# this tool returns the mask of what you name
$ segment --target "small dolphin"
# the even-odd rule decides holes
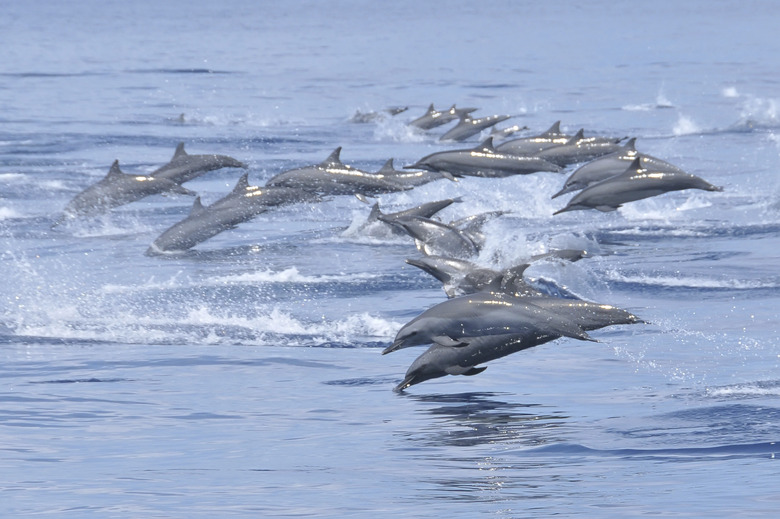
[[[533,156],[542,158],[561,167],[580,162],[585,162],[616,151],[619,151],[621,147],[619,143],[621,139],[605,138],[584,137],[584,132],[581,128],[575,135],[564,144],[550,147],[540,151]]]
[[[54,225],[55,226],[67,220],[79,217],[92,216],[105,213],[116,207],[136,201],[150,195],[166,193],[170,192],[195,196],[194,192],[184,188],[171,180],[144,175],[138,175],[126,174],[121,171],[118,160],[115,160],[106,176],[74,197],[64,208],[63,215]]]
[[[526,299],[493,292],[479,292],[449,299],[430,308],[402,327],[397,334],[392,344],[382,352],[386,354],[404,348],[436,342],[443,345],[462,346],[465,338],[504,334],[535,334],[552,332],[558,336],[564,336],[584,340],[592,340],[581,327],[569,319],[554,312],[530,303]]]
[[[440,137],[439,141],[463,141],[474,135],[478,134],[482,131],[510,118],[512,116],[506,115],[495,115],[478,118],[473,118],[469,115],[463,115],[457,124]]]
[[[426,218],[430,218],[443,209],[456,202],[461,202],[460,198],[429,202],[404,210],[392,213],[384,213],[380,210],[379,203],[375,202],[365,222],[360,226],[359,230],[364,230],[370,226],[381,222],[381,226],[385,228],[389,228],[393,233],[401,235],[406,233],[402,227],[393,223],[397,220],[411,218],[416,216],[420,216]]]
[[[561,131],[560,126],[561,121],[556,121],[549,129],[539,135],[515,139],[508,141],[502,143],[496,147],[499,152],[523,156],[536,154],[544,149],[566,143],[573,136],[565,134]]]
[[[448,298],[475,293],[483,290],[508,293],[517,296],[542,295],[539,291],[527,284],[522,277],[522,273],[529,265],[523,264],[501,271],[479,266],[470,261],[454,258],[438,256],[428,256],[418,259],[407,259],[406,263],[417,267],[433,276],[443,284],[443,288]]]
[[[191,180],[209,171],[217,170],[223,168],[237,168],[248,169],[247,165],[229,156],[212,154],[192,155],[187,153],[184,148],[184,143],[180,142],[177,146],[173,156],[170,162],[151,173],[153,177],[167,179],[178,184],[182,184]]]
[[[378,177],[381,177],[389,181],[407,186],[417,187],[431,182],[445,178],[452,181],[458,181],[452,175],[444,171],[433,171],[423,170],[419,171],[407,170],[395,170],[392,157],[384,164],[380,170],[375,173]]]
[[[444,151],[431,154],[421,159],[415,164],[403,167],[407,169],[424,169],[432,171],[446,171],[457,176],[470,176],[500,178],[520,174],[527,174],[546,171],[553,172],[561,171],[560,167],[546,160],[536,157],[511,155],[500,152],[493,146],[492,137],[488,137],[485,141],[475,148]]]
[[[400,392],[414,385],[425,381],[450,375],[473,376],[484,371],[486,366],[476,367],[478,365],[536,346],[552,341],[560,337],[554,330],[532,332],[500,334],[463,338],[463,346],[452,346],[435,341],[425,352],[415,359],[405,374],[404,380],[394,388],[394,392]]]
[[[370,195],[401,191],[410,189],[414,187],[391,181],[384,177],[360,170],[344,164],[340,160],[341,147],[337,147],[326,160],[319,164],[285,171],[271,178],[265,185],[273,187],[284,187],[302,189],[324,195],[351,195],[355,194]]]
[[[595,159],[581,166],[573,172],[565,182],[563,188],[550,198],[554,199],[563,194],[583,189],[592,184],[623,173],[635,158],[639,157],[643,168],[658,171],[685,173],[683,170],[667,162],[647,154],[638,152],[635,147],[636,138],[632,138],[623,145],[622,149]]]
[[[408,107],[404,106],[392,106],[386,108],[380,112],[372,111],[364,112],[358,109],[350,119],[350,122],[357,123],[369,123],[384,120],[388,115],[392,117],[408,110]]]
[[[457,109],[454,104],[449,110],[441,111],[435,109],[432,103],[424,115],[408,123],[411,126],[419,128],[423,130],[428,130],[443,125],[477,110],[476,108],[467,108]]]
[[[513,125],[513,126],[502,128],[495,128],[490,132],[490,137],[493,137],[494,141],[506,139],[511,136],[520,131],[526,130],[530,129],[526,126]]]
[[[393,220],[381,219],[400,228],[415,240],[416,248],[427,255],[444,255],[458,257],[472,257],[478,255],[480,247],[468,234],[450,225],[432,219],[416,216],[408,218],[398,218]]]
[[[722,191],[722,187],[717,187],[694,175],[682,172],[657,171],[642,168],[640,158],[636,158],[624,173],[591,185],[575,195],[563,209],[558,210],[553,215],[574,210],[596,209],[603,212],[613,211],[619,208],[622,204],[655,196],[672,191],[690,189],[699,189],[707,191]]]
[[[203,206],[199,197],[197,197],[188,216],[165,231],[155,240],[146,252],[147,255],[184,251],[224,231],[235,227],[240,223],[247,221],[275,206],[301,202],[319,201],[319,197],[311,192],[292,188],[249,186],[246,172],[239,180],[231,193],[207,207]]]

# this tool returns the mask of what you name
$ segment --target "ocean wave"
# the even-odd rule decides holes
[[[776,288],[780,287],[777,280],[763,281],[742,280],[730,278],[726,279],[720,279],[684,276],[641,274],[626,274],[613,270],[604,273],[609,281],[631,284],[662,287],[679,288],[706,289],[745,290],[771,288]]]
[[[740,398],[763,397],[767,396],[776,397],[780,397],[780,381],[776,380],[769,381],[761,381],[742,383],[724,386],[707,387],[705,391],[707,396],[715,398]]]

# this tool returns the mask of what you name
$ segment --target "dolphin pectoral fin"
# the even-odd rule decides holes
[[[461,374],[467,376],[473,376],[478,374],[482,372],[487,369],[487,365],[482,367],[473,367],[471,368],[467,371]]]
[[[452,174],[446,171],[438,171],[439,174],[444,178],[454,182],[458,182],[459,180],[452,175]]]
[[[470,343],[467,341],[462,339],[458,340],[452,339],[451,337],[444,335],[433,337],[433,342],[440,345],[444,346],[455,347],[461,347],[466,346]]]
[[[366,204],[370,204],[370,202],[367,195],[360,193],[355,193],[354,196],[360,201]]]
[[[617,209],[622,206],[620,204],[616,206],[611,206],[603,205],[595,206],[595,209],[602,212],[612,212],[617,210]]]

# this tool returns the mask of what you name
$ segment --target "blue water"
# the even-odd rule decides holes
[[[780,506],[780,269],[780,68],[779,11],[773,1],[617,2],[598,0],[584,4],[532,2],[302,2],[77,1],[69,2],[4,2],[0,24],[0,357],[0,516],[97,517],[631,517],[773,517]],[[403,262],[419,254],[410,240],[360,229],[370,209],[352,196],[271,211],[176,256],[144,256],[153,239],[188,213],[192,198],[155,196],[118,208],[105,217],[56,230],[49,228],[72,197],[104,176],[115,158],[126,173],[148,173],[169,160],[181,140],[190,153],[225,153],[249,164],[249,182],[258,185],[285,169],[319,162],[341,145],[343,162],[375,172],[391,156],[399,167],[437,150],[464,146],[438,143],[443,128],[419,135],[404,124],[423,113],[430,103],[479,107],[475,115],[510,114],[509,122],[541,131],[558,119],[569,133],[637,137],[637,147],[724,188],[724,192],[681,191],[630,204],[614,213],[580,211],[551,216],[568,198],[549,200],[566,178],[549,172],[520,178],[444,180],[378,199],[386,210],[401,210],[433,199],[464,197],[441,214],[449,220],[498,208],[512,212],[490,223],[481,264],[503,267],[555,247],[585,247],[595,256],[573,264],[543,262],[526,271],[531,281],[630,310],[650,323],[592,331],[598,343],[562,339],[494,362],[476,377],[448,377],[392,392],[421,348],[380,355],[402,324],[445,298],[437,281]],[[227,168],[186,183],[209,204],[233,188],[241,172]],[[352,115],[408,105],[409,111],[362,125]]]

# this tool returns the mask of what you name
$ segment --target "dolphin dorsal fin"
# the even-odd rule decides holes
[[[493,144],[493,137],[489,136],[479,145],[474,149],[478,151],[483,151],[495,154],[496,150]]]
[[[435,113],[436,111],[433,103],[431,103],[428,109],[427,113],[430,114]]]
[[[119,166],[119,162],[117,158],[112,164],[105,178],[109,179],[117,177],[125,175],[124,174],[121,170]]]
[[[184,147],[184,142],[180,142],[177,146],[174,153],[172,160],[176,160],[175,159],[180,157],[187,156],[188,155]]]
[[[570,140],[566,142],[567,145],[571,144],[575,144],[584,138],[584,129],[580,128],[577,133],[569,139]]]
[[[560,135],[561,133],[560,126],[561,122],[560,120],[553,123],[553,124],[549,129],[542,134],[542,136],[553,136]]]
[[[382,216],[382,213],[379,207],[379,203],[375,202],[373,205],[368,217],[367,218],[367,222],[371,222],[378,221],[380,216]]]
[[[241,194],[245,192],[249,186],[248,179],[248,173],[244,173],[239,179],[236,185],[233,190],[233,193],[237,193]]]
[[[631,137],[624,145],[625,150],[628,151],[635,152],[636,150],[635,145],[636,141],[636,137]]]
[[[206,210],[201,201],[200,196],[197,196],[194,201],[189,215],[191,217],[196,216]]]
[[[377,173],[378,174],[391,174],[395,172],[396,171],[394,167],[393,161],[392,157],[386,161],[386,162],[382,167]]]
[[[325,167],[335,164],[341,165],[342,163],[340,159],[340,153],[343,147],[339,146],[319,165]]]

